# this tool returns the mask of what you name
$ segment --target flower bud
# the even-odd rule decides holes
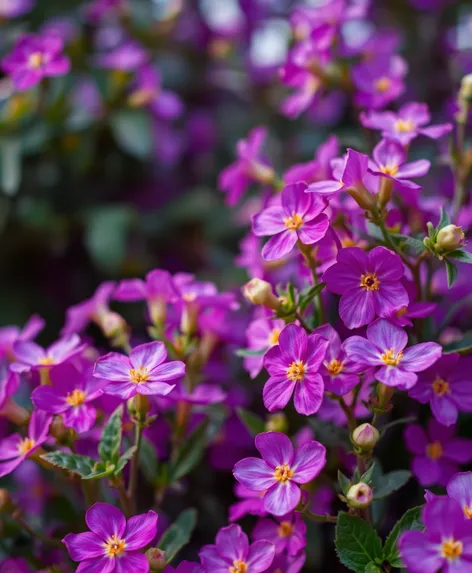
[[[354,508],[359,509],[365,508],[369,506],[372,502],[373,498],[373,493],[371,488],[366,484],[361,482],[350,487],[346,497],[348,505]]]
[[[281,432],[285,433],[288,428],[288,424],[287,419],[284,413],[278,413],[270,416],[266,423],[266,431],[274,431]]]
[[[124,320],[122,316],[115,312],[108,312],[102,316],[100,321],[100,325],[104,334],[107,338],[116,337],[121,333],[126,331],[127,327],[126,321]]]
[[[157,548],[150,548],[145,552],[145,556],[147,557],[149,564],[151,570],[162,571],[166,566],[166,558],[165,551],[161,550]]]
[[[266,281],[256,278],[254,278],[243,286],[243,294],[246,299],[253,304],[257,305],[261,305],[272,310],[276,310],[280,307],[281,303],[274,293],[271,284]]]
[[[352,436],[352,442],[361,449],[366,451],[370,451],[374,448],[380,437],[380,435],[378,431],[375,427],[368,423],[364,423],[359,426],[353,431]]]
[[[436,239],[436,245],[441,251],[448,252],[455,250],[463,246],[465,240],[465,236],[462,228],[457,226],[453,224],[449,224],[439,230]]]
[[[366,211],[371,211],[375,206],[375,197],[362,185],[353,187],[346,189],[347,193],[353,198],[360,207]]]
[[[460,99],[468,101],[472,101],[472,74],[468,74],[462,78],[459,95]]]

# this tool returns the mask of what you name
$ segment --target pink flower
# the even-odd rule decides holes
[[[27,372],[33,369],[50,368],[53,366],[61,364],[79,355],[85,349],[86,345],[81,343],[80,337],[74,333],[63,337],[45,349],[33,342],[27,341],[19,341],[13,344],[13,350],[17,361],[10,366],[15,372]]]
[[[236,464],[233,471],[234,477],[245,487],[254,491],[265,491],[264,498],[264,506],[267,512],[277,516],[282,516],[294,510],[297,506],[301,497],[301,491],[297,484],[307,483],[314,479],[324,467],[326,459],[326,450],[321,444],[315,441],[308,441],[295,452],[291,441],[285,434],[278,432],[265,432],[256,436],[255,444],[264,459],[254,458],[245,458]]]
[[[271,320],[267,318],[260,318],[251,322],[246,331],[246,335],[248,343],[248,349],[258,351],[267,350],[278,344],[279,336],[286,323],[282,319]],[[244,367],[249,373],[251,378],[255,378],[262,370],[264,357],[261,355],[259,356],[247,356],[244,360]]]
[[[278,554],[286,550],[289,555],[297,555],[307,545],[306,532],[306,525],[298,511],[293,513],[279,517],[277,522],[271,519],[263,519],[259,520],[254,528],[253,533],[254,539],[265,539],[274,544],[276,553]]]
[[[108,306],[109,301],[115,288],[115,282],[108,281],[101,284],[97,289],[92,297],[76,305],[71,306],[67,311],[66,316],[66,322],[61,333],[64,335],[80,332],[92,321],[99,323],[101,318],[110,312]]]
[[[330,196],[341,190],[364,188],[364,181],[368,168],[369,159],[367,155],[358,152],[352,149],[348,149],[339,179],[331,180],[324,180],[318,181],[309,185],[307,192],[313,192],[321,195]],[[333,177],[335,176],[333,172]]]
[[[327,215],[321,212],[328,206],[324,200],[305,194],[307,187],[305,183],[301,182],[287,185],[282,192],[281,199],[281,205],[275,205],[267,208],[253,218],[253,233],[257,236],[272,236],[262,249],[262,258],[269,261],[280,259],[290,253],[298,241],[306,245],[314,244],[324,237],[329,227],[329,219]]]

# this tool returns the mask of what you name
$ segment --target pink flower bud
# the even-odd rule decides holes
[[[373,498],[373,493],[371,488],[367,484],[360,482],[360,483],[353,485],[349,490],[346,497],[347,499],[347,503],[352,507],[359,509],[365,508],[369,506],[372,502]]]
[[[153,570],[162,571],[166,566],[166,558],[165,551],[161,550],[157,548],[149,548],[145,554],[149,562],[150,569]]]
[[[352,436],[352,440],[355,445],[364,450],[371,450],[374,448],[380,437],[380,435],[378,431],[375,427],[368,423],[364,423],[359,426],[353,431]]]
[[[243,294],[246,299],[253,304],[257,305],[261,305],[271,309],[276,310],[280,307],[280,300],[275,295],[272,289],[272,285],[266,281],[256,278],[254,278],[243,287]]]

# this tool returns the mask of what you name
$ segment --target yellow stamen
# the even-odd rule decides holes
[[[189,293],[185,293],[182,297],[184,301],[188,302],[192,302],[195,301],[196,297],[196,293],[190,292]]]
[[[398,173],[399,167],[398,165],[385,165],[379,168],[380,172],[385,173],[383,174],[389,175],[393,177]]]
[[[441,458],[443,454],[443,449],[442,445],[438,440],[427,445],[426,450],[427,456],[431,459],[435,460]]]
[[[21,455],[26,455],[35,445],[35,441],[29,438],[24,438],[18,445],[18,450]]]
[[[281,332],[280,329],[274,328],[271,332],[268,339],[269,345],[273,345],[271,346],[278,344],[280,333]]]
[[[284,223],[287,228],[292,231],[294,231],[298,229],[303,225],[303,221],[302,217],[298,214],[293,212],[292,216],[284,219]]]
[[[66,400],[67,403],[72,406],[79,406],[83,404],[85,402],[86,396],[85,392],[79,389],[75,389],[75,390],[67,395]]]
[[[33,52],[35,53],[30,54],[28,58],[28,64],[30,68],[35,69],[39,69],[42,65],[44,61],[43,53],[39,52]]]
[[[391,85],[391,80],[387,77],[382,77],[375,81],[374,86],[376,91],[382,93],[384,93],[388,91]]]
[[[116,535],[112,535],[107,541],[104,545],[107,557],[114,557],[121,554],[125,551],[126,543],[124,539],[119,539]]]
[[[328,371],[331,376],[335,376],[339,375],[342,371],[344,366],[344,362],[338,362],[340,361],[334,359],[326,366]]]
[[[401,119],[399,119],[395,122],[394,127],[394,129],[398,132],[409,132],[414,131],[415,127],[416,127],[414,122],[410,119],[405,120]]]
[[[283,483],[288,482],[286,481],[290,480],[294,473],[290,468],[291,467],[287,464],[283,464],[282,466],[277,466],[274,473],[274,477],[277,481],[281,481]]]
[[[457,541],[452,538],[447,540],[442,543],[442,556],[450,560],[454,560],[458,558],[462,554],[463,550],[463,545],[461,541]]]
[[[397,366],[400,362],[404,353],[402,351],[399,351],[396,355],[393,348],[391,348],[383,353],[381,356],[382,361],[388,366]]]
[[[439,377],[437,377],[434,381],[432,386],[434,391],[437,396],[441,397],[450,392],[449,385],[449,383],[445,380]]]
[[[246,573],[248,568],[248,564],[244,562],[238,559],[238,560],[233,561],[233,565],[229,567],[229,572],[232,573]]]
[[[45,357],[39,359],[38,364],[41,365],[50,365],[54,364],[54,360],[53,358],[49,356],[45,356]]]
[[[293,361],[290,365],[286,373],[288,379],[294,381],[300,381],[304,378],[306,371],[306,367],[302,361]]]
[[[282,521],[279,526],[277,530],[279,536],[283,538],[289,537],[292,534],[293,530],[293,526],[290,522],[286,521]]]
[[[402,307],[395,313],[397,317],[401,317],[405,315],[407,313],[408,309],[409,308],[405,306],[403,307]]]
[[[467,505],[464,505],[463,509],[465,517],[468,519],[471,519],[472,517],[472,507]]]
[[[137,369],[133,369],[129,370],[129,373],[131,381],[137,384],[147,381],[149,377],[148,369],[143,366],[139,366]]]
[[[369,291],[378,290],[379,290],[379,288],[380,282],[375,273],[366,273],[368,274],[363,274],[361,275],[360,286],[364,288]]]

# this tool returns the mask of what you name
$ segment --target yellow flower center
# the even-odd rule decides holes
[[[399,119],[395,122],[394,127],[394,129],[398,132],[409,132],[414,131],[415,127],[416,127],[414,122],[410,119],[405,120],[401,119]]]
[[[364,288],[369,291],[378,290],[379,290],[379,288],[380,282],[375,273],[366,273],[368,274],[363,274],[361,275],[360,286]]]
[[[393,348],[391,348],[383,353],[381,356],[382,361],[388,366],[397,366],[400,362],[404,353],[402,351],[399,351],[396,355]]]
[[[335,376],[339,375],[342,371],[343,369],[344,363],[334,359],[327,365],[327,369],[329,373],[331,376]]]
[[[274,474],[275,479],[284,483],[288,481],[293,475],[293,470],[291,470],[289,465],[288,464],[284,464],[276,467]]]
[[[391,85],[391,80],[387,77],[382,77],[375,81],[374,86],[376,91],[380,93],[384,93],[388,91]]]
[[[119,539],[116,535],[112,535],[107,541],[104,545],[105,547],[107,557],[114,557],[121,554],[125,551],[126,543],[124,539]]]
[[[190,292],[189,293],[185,293],[182,297],[184,301],[188,302],[192,302],[195,301],[196,297],[196,293]]]
[[[44,60],[43,55],[41,52],[35,52],[31,54],[30,54],[28,58],[28,64],[30,68],[35,69],[39,69],[42,65]]]
[[[286,521],[282,521],[279,526],[277,530],[279,536],[283,538],[289,537],[292,534],[293,530],[293,526],[290,522]]]
[[[151,103],[155,98],[157,94],[155,90],[147,89],[143,88],[135,91],[131,93],[128,99],[129,105],[133,107],[142,107]]]
[[[18,450],[21,455],[26,455],[35,445],[35,441],[29,438],[24,438],[18,445]]]
[[[385,173],[383,174],[389,175],[393,177],[397,174],[399,167],[396,165],[385,165],[381,167],[380,168],[380,172]]]
[[[471,519],[472,517],[472,507],[467,505],[464,505],[463,509],[465,517],[468,519]]]
[[[232,573],[245,573],[247,572],[248,564],[240,560],[235,560],[234,562],[233,560],[233,565],[229,567],[229,572]]]
[[[442,556],[450,560],[454,560],[458,558],[462,554],[463,550],[463,545],[461,541],[457,541],[452,538],[447,540],[442,543]]]
[[[300,228],[303,224],[303,220],[301,216],[296,213],[293,213],[292,216],[284,219],[284,223],[287,228],[292,231],[294,231]]]
[[[137,384],[147,381],[149,377],[148,369],[143,366],[139,366],[137,369],[133,369],[129,370],[129,373],[131,381]]]
[[[435,460],[441,458],[443,454],[443,449],[442,445],[438,440],[427,445],[426,450],[427,456],[431,459]]]
[[[45,357],[39,359],[38,364],[41,365],[50,365],[54,364],[54,360],[53,358],[49,356],[45,356]]]
[[[286,373],[288,379],[294,381],[302,381],[305,375],[306,371],[306,367],[302,361],[293,361],[290,365]]]
[[[279,340],[280,333],[280,329],[274,328],[271,332],[268,338],[269,345],[273,345],[271,346],[278,344]]]
[[[75,389],[75,390],[67,395],[66,400],[67,403],[72,406],[79,406],[83,404],[85,402],[86,396],[85,392],[79,389]]]
[[[395,313],[397,317],[401,317],[405,315],[407,313],[408,309],[409,308],[405,306],[403,307],[402,307]]]
[[[437,377],[434,381],[432,386],[434,391],[437,396],[441,397],[450,392],[449,387],[449,383],[445,380],[439,377]]]

